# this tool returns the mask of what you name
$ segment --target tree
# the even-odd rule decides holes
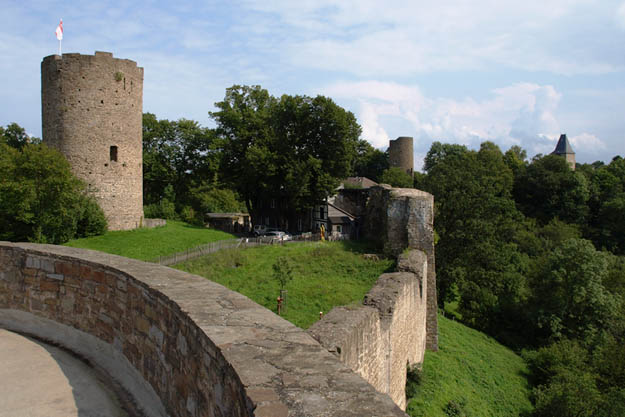
[[[217,132],[222,140],[221,172],[225,183],[231,186],[244,201],[254,223],[258,222],[259,208],[263,202],[273,199],[280,202],[281,218],[288,218],[300,211],[314,206],[334,192],[340,180],[349,175],[352,167],[361,130],[353,114],[344,110],[327,97],[283,96],[278,100],[259,86],[235,86],[227,89],[224,101],[215,104],[219,111],[209,113],[217,123]]]
[[[374,148],[370,143],[365,140],[358,140],[356,155],[353,170],[353,176],[365,177],[377,182],[381,181],[380,179],[384,171],[389,168],[388,153]]]
[[[543,340],[556,340],[563,337],[568,337],[582,340],[597,331],[606,327],[607,323],[613,318],[620,306],[620,299],[606,289],[603,282],[608,276],[608,255],[596,250],[590,241],[582,239],[568,239],[553,251],[535,274],[532,280],[533,297],[532,310],[535,315],[536,324],[541,330]]]
[[[586,228],[587,235],[593,240],[598,247],[604,247],[615,253],[625,254],[625,160],[616,156],[609,165],[598,166],[589,173],[590,187],[590,197],[588,203],[589,209],[588,224]]]
[[[589,197],[588,181],[582,173],[571,170],[567,162],[562,158],[556,155],[550,155],[544,156],[538,155],[519,177],[515,179],[514,191],[515,199],[523,213],[527,216],[537,219],[544,224],[557,217],[561,220],[580,225],[584,224],[588,211],[586,203]]]
[[[72,175],[69,164],[61,154],[42,144],[35,145],[26,143],[18,149],[0,143],[0,240],[29,241],[59,244],[73,238],[103,233],[106,229],[106,221],[102,211],[91,197],[87,196],[85,184]]]
[[[420,179],[425,190],[433,194],[435,199],[436,230],[440,238],[436,248],[437,282],[440,303],[453,300],[458,294],[460,311],[467,322],[494,335],[513,335],[520,325],[519,314],[527,296],[527,284],[524,276],[528,266],[527,256],[519,252],[516,237],[522,227],[522,217],[515,207],[511,194],[513,179],[511,169],[505,164],[503,155],[497,146],[489,142],[483,143],[478,153],[457,145],[443,144],[436,142],[426,157],[427,177]]]
[[[382,174],[379,180],[382,183],[389,184],[394,187],[405,188],[413,188],[413,178],[407,173],[403,169],[396,167],[392,167],[385,170]]]
[[[26,133],[25,129],[20,126],[16,123],[11,123],[5,128],[0,127],[0,144],[4,143],[12,147],[17,149],[21,149],[25,145],[29,143],[37,144],[41,142],[39,138],[31,137]]]
[[[219,167],[219,145],[213,131],[199,126],[197,122],[185,119],[181,119],[177,121],[159,120],[152,114],[147,113],[143,115],[144,205],[173,205],[179,209],[184,206],[191,204],[190,189],[204,183],[216,184],[218,180],[217,175]],[[165,190],[172,190],[166,195]]]

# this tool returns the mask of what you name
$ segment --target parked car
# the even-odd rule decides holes
[[[279,241],[287,241],[292,239],[291,235],[285,232],[281,231],[270,231],[265,234],[265,236],[270,237],[274,240]]]
[[[255,237],[256,235],[256,237],[265,235],[269,230],[265,225],[254,225],[252,232]]]

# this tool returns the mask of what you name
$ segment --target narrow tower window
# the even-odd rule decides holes
[[[116,146],[110,146],[110,161],[117,161],[118,159],[118,147]]]

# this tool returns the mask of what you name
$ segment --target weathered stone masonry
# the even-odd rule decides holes
[[[357,417],[366,416],[407,416],[385,395],[381,394],[303,331],[243,296],[205,279],[181,271],[103,253],[61,246],[0,242],[0,326],[6,329],[28,333],[65,346],[103,368],[135,396],[141,408],[150,416],[222,416],[292,417],[315,416]]]
[[[113,58],[112,53],[96,52],[94,56],[77,54],[52,55],[44,58],[41,64],[42,106],[42,127],[43,141],[49,146],[57,149],[67,158],[75,175],[85,181],[105,213],[111,230],[130,229],[140,227],[143,215],[142,184],[142,109],[143,69],[131,60]]]
[[[362,306],[358,308],[339,307],[332,310],[308,330],[318,341],[343,362],[373,385],[378,391],[388,394],[399,407],[405,410],[406,404],[405,390],[407,366],[421,364],[424,357],[426,338],[426,308],[425,295],[427,291],[427,261],[424,253],[414,250],[402,255],[399,261],[399,265],[403,272],[383,274],[366,296]]]
[[[389,255],[397,256],[406,249],[417,249],[423,251],[427,256],[427,349],[434,351],[438,350],[437,302],[434,239],[434,199],[432,195],[426,192],[414,189],[393,188],[387,185],[380,185],[370,189],[365,218],[364,233],[367,238],[377,242],[384,252]]]
[[[438,350],[436,288],[434,263],[433,216],[433,196],[415,189],[395,189],[385,184],[365,190],[354,198],[353,193],[343,195],[339,202],[347,202],[357,207],[359,212],[364,212],[364,233],[369,239],[374,241],[385,254],[398,257],[397,273],[383,274],[366,296],[362,306],[358,308],[335,308],[309,329],[309,333],[344,363],[372,384],[378,391],[388,394],[403,410],[406,406],[405,389],[407,366],[422,364],[425,349]]]

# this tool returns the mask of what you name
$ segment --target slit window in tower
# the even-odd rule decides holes
[[[110,161],[117,161],[118,159],[118,147],[116,146],[110,146]]]

